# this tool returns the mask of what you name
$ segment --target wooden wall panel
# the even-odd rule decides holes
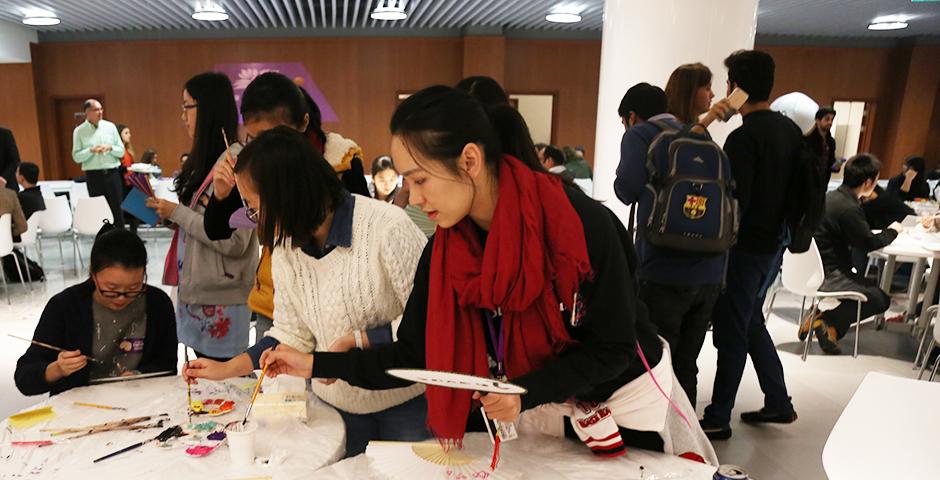
[[[501,84],[505,83],[506,51],[506,38],[502,36],[472,36],[463,38],[464,49],[463,54],[463,77],[482,75],[491,77]]]
[[[35,95],[33,72],[33,65],[29,63],[14,63],[10,64],[0,64],[0,122],[0,126],[12,130],[22,160],[36,163],[41,166],[42,161]]]
[[[460,38],[344,38],[337,39],[200,40],[37,44],[33,49],[40,123],[43,132],[43,152],[56,152],[56,135],[50,133],[54,127],[54,97],[100,92],[106,96],[105,118],[118,123],[126,123],[132,128],[136,150],[140,152],[149,147],[157,148],[162,169],[168,172],[176,169],[178,156],[189,149],[190,143],[180,120],[181,91],[186,80],[194,74],[212,69],[216,63],[302,61],[341,120],[324,126],[358,141],[363,148],[367,161],[389,150],[388,122],[396,104],[396,92],[413,91],[432,84],[455,84],[462,76],[462,42]]]
[[[175,170],[178,156],[190,146],[179,119],[180,91],[186,79],[219,63],[263,61],[302,61],[341,118],[339,122],[325,126],[360,142],[368,160],[387,151],[389,139],[386,127],[400,91],[414,91],[432,84],[453,84],[466,74],[469,61],[474,72],[504,73],[504,85],[510,93],[551,93],[556,95],[556,144],[584,145],[589,162],[593,160],[600,58],[600,40],[556,40],[504,39],[503,55],[485,56],[487,37],[459,38],[337,38],[156,41],[36,44],[33,48],[37,126],[30,131],[29,102],[20,102],[27,110],[8,121],[0,111],[0,121],[23,124],[26,155],[38,158],[37,139],[39,131],[44,162],[49,164],[56,145],[53,104],[56,97],[99,92],[107,97],[106,118],[132,126],[138,151],[151,146],[158,150],[164,170]],[[841,99],[878,101],[871,151],[884,159],[889,170],[896,170],[895,144],[904,150],[916,147],[907,138],[901,110],[904,98],[937,97],[928,81],[908,81],[908,70],[920,65],[912,60],[912,48],[835,48],[780,46],[758,46],[773,55],[778,66],[774,95],[802,90],[823,105]],[[26,67],[0,66],[3,82],[11,83],[9,71],[15,71],[17,87],[1,89],[0,99],[29,98]],[[933,121],[927,134],[918,133],[918,138],[932,139],[940,135]],[[928,62],[936,47],[920,56]]]
[[[508,39],[507,43],[506,64],[506,90],[512,93],[555,93],[557,99],[555,118],[556,143],[561,146],[568,145],[574,146],[581,145],[585,147],[585,156],[593,165],[593,152],[595,136],[600,59],[600,40],[534,40]],[[620,121],[614,117],[613,122]]]

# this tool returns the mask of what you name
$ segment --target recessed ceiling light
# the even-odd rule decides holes
[[[394,21],[406,19],[407,17],[403,0],[388,0],[384,2],[380,0],[378,4],[370,15],[370,18],[377,20],[381,20]]]
[[[551,13],[545,16],[545,20],[549,22],[556,23],[576,23],[581,21],[582,19],[581,15],[573,13]]]
[[[895,21],[891,22],[874,22],[868,25],[868,29],[875,31],[897,30],[906,28],[910,25],[906,22],[900,21]]]
[[[192,15],[192,19],[203,21],[224,21],[229,19],[229,16],[222,6],[212,1],[198,2]]]
[[[53,15],[43,16],[27,16],[23,18],[22,23],[26,25],[35,26],[52,26],[57,25],[61,23],[60,19]]]

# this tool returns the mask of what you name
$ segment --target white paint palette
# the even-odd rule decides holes
[[[455,389],[475,391],[489,393],[522,395],[527,393],[526,389],[520,386],[498,380],[470,375],[457,373],[420,369],[388,369],[386,373],[400,379],[422,384]]]

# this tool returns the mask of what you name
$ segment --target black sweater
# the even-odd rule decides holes
[[[44,309],[32,339],[70,350],[79,350],[87,355],[91,353],[95,328],[92,310],[94,285],[91,279],[63,290],[51,298]],[[167,371],[176,371],[178,346],[174,308],[168,296],[161,289],[148,285],[146,292],[146,309],[147,321],[144,347],[138,370],[143,373]],[[57,394],[72,388],[89,385],[90,368],[84,368],[50,385],[45,380],[45,368],[57,359],[58,352],[35,345],[30,345],[26,352],[18,360],[14,376],[16,386],[25,395],[35,395],[49,392]]]
[[[229,239],[234,231],[229,225],[229,219],[237,210],[243,206],[241,197],[237,187],[233,187],[232,191],[227,198],[223,200],[219,200],[212,194],[204,212],[204,226],[208,239],[215,241]]]
[[[803,140],[799,127],[780,113],[768,110],[758,110],[743,116],[743,125],[729,134],[724,147],[731,164],[733,177],[736,183],[735,195],[739,203],[741,218],[736,249],[754,253],[773,253],[778,251],[785,224],[789,194],[803,146]]]
[[[851,247],[866,253],[879,249],[891,243],[898,235],[897,231],[887,228],[877,235],[872,233],[859,200],[851,188],[844,185],[827,194],[825,215],[814,237],[820,252],[826,275],[838,271],[851,275],[852,263]]]
[[[887,186],[886,191],[889,195],[893,195],[904,201],[912,201],[918,198],[930,198],[930,187],[926,180],[926,175],[920,172],[912,181],[909,191],[905,192],[901,190],[905,179],[904,173],[902,173],[890,179]]]
[[[587,197],[576,188],[566,187],[566,193],[582,221],[594,277],[582,285],[584,315],[579,326],[571,326],[568,314],[563,314],[568,332],[577,343],[546,363],[544,368],[510,380],[528,390],[522,399],[523,410],[551,402],[562,402],[572,397],[589,401],[605,401],[618,388],[646,372],[636,353],[636,342],[638,338],[651,367],[659,363],[662,353],[655,326],[650,322],[645,305],[637,299],[634,281],[633,247],[621,223],[607,208]],[[355,386],[370,389],[386,389],[409,385],[384,373],[388,368],[425,368],[425,350],[430,261],[433,244],[433,237],[426,247],[419,262],[412,292],[404,312],[396,343],[366,350],[354,349],[345,353],[314,352],[313,376],[320,378],[341,378]]]

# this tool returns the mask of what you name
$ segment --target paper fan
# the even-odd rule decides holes
[[[521,472],[498,468],[494,471],[489,468],[489,459],[482,456],[477,456],[462,450],[454,449],[446,451],[437,443],[423,443],[372,441],[367,446],[366,455],[371,461],[375,471],[388,478],[399,480],[411,480],[416,478],[445,479],[517,480],[523,478]]]

